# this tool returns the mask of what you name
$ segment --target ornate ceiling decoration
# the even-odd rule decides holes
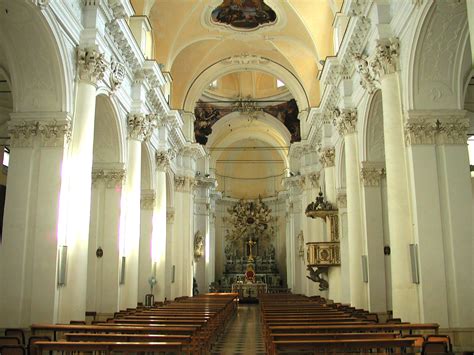
[[[291,143],[301,141],[300,128],[300,122],[298,118],[299,111],[295,100],[293,99],[283,103],[275,105],[260,106],[258,101],[247,98],[240,98],[232,102],[231,106],[221,106],[215,105],[201,101],[196,102],[195,115],[196,120],[194,124],[195,139],[199,143],[203,145],[207,144],[208,137],[212,132],[212,127],[218,120],[235,111],[239,112],[250,120],[258,119],[261,112],[264,112],[274,117],[286,126],[291,135]]]
[[[211,12],[211,19],[213,23],[227,25],[236,30],[253,30],[263,26],[275,23],[277,18],[275,11],[262,0],[223,0],[221,4]]]

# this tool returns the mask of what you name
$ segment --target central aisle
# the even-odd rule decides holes
[[[265,354],[264,344],[261,332],[261,327],[259,313],[259,304],[239,304],[238,310],[236,316],[230,321],[225,332],[218,343],[212,348],[212,354]]]

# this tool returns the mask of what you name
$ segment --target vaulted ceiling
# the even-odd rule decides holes
[[[317,106],[320,96],[317,75],[321,65],[319,61],[333,54],[333,34],[332,24],[335,12],[339,11],[343,0],[266,0],[265,3],[277,13],[277,19],[275,23],[255,30],[243,31],[227,26],[221,26],[211,21],[211,11],[226,1],[220,0],[133,0],[133,4],[137,13],[147,15],[152,25],[154,36],[154,54],[156,60],[164,65],[164,70],[171,73],[173,81],[172,107],[178,109],[184,108],[184,102],[191,86],[206,69],[227,58],[244,54],[264,57],[279,65],[296,78],[304,89],[310,106]]]

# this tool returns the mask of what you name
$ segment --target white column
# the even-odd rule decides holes
[[[59,204],[61,188],[64,183],[63,168],[68,140],[71,133],[69,120],[64,114],[56,113],[27,114],[17,113],[12,115],[12,120],[9,125],[10,143],[10,163],[8,171],[8,185],[6,195],[2,243],[0,250],[0,327],[27,327],[34,322],[57,322],[58,288],[56,284],[57,236],[58,215],[63,207]]]
[[[66,285],[59,290],[59,299],[58,322],[66,322],[72,319],[84,319],[85,315],[87,278],[87,262],[90,215],[91,178],[93,155],[93,146],[96,94],[96,82],[102,78],[106,66],[103,54],[92,48],[80,49],[78,51],[78,69],[79,79],[77,90],[71,142],[68,159],[64,172],[68,180],[67,192],[62,190],[60,204],[66,208],[61,207],[58,226],[58,245],[67,245],[68,249],[67,273],[68,281]]]
[[[166,289],[168,286],[167,274],[169,274],[169,270],[166,266],[168,256],[167,251],[168,247],[167,240],[168,229],[167,216],[167,195],[166,172],[173,156],[169,151],[157,151],[155,156],[156,164],[156,200],[153,221],[152,254],[153,261],[156,263],[156,268],[155,275],[157,282],[154,292],[156,301],[163,301],[166,296]]]
[[[121,258],[125,257],[125,275],[124,282],[120,288],[120,309],[136,307],[138,298],[138,280],[139,276],[138,271],[139,242],[140,238],[140,210],[141,188],[141,145],[143,140],[151,138],[154,120],[154,116],[138,113],[129,115],[127,120],[129,133],[128,138],[127,173],[124,193],[126,193],[122,202],[122,208],[124,212],[124,228],[120,231],[122,234],[120,238],[120,254]]]
[[[384,174],[384,163],[362,162],[361,171],[361,179],[363,186],[363,200],[365,224],[366,246],[368,262],[368,295],[367,299],[368,303],[368,311],[376,313],[386,313],[387,307],[385,273],[384,248],[383,214],[381,180]]]
[[[91,212],[88,253],[87,274],[87,301],[86,310],[110,314],[115,312],[119,309],[118,300],[119,285],[118,281],[119,269],[119,228],[120,224],[122,191],[125,178],[125,169],[110,169],[106,170],[95,167],[92,174],[92,189]],[[104,255],[97,254],[99,247]]]
[[[325,193],[326,200],[336,207],[336,196],[335,173],[335,151],[334,147],[328,147],[321,150],[320,161],[324,171]],[[341,267],[330,267],[328,273],[329,283],[328,298],[337,302],[341,302]],[[341,222],[339,219],[339,225]],[[343,262],[341,258],[341,263]]]
[[[344,135],[345,147],[346,184],[347,200],[348,230],[349,266],[350,288],[350,303],[357,308],[366,308],[366,286],[363,281],[361,258],[364,253],[363,246],[360,185],[358,147],[356,130],[357,122],[357,115],[355,110],[343,109],[337,118],[337,127],[340,134]]]
[[[385,149],[386,165],[388,210],[391,254],[393,317],[400,317],[403,321],[416,322],[420,321],[417,289],[411,278],[411,266],[409,250],[409,244],[413,243],[412,221],[406,159],[406,153],[403,134],[403,122],[399,75],[397,70],[398,54],[398,40],[388,40],[377,43],[375,60],[372,65],[380,77],[382,92]]]
[[[472,223],[464,223],[470,218],[472,206],[470,199],[472,194],[471,189],[466,139],[470,121],[465,117],[466,112],[461,110],[441,110],[439,111],[410,111],[405,126],[406,140],[411,174],[413,214],[415,239],[419,248],[420,281],[419,286],[420,317],[422,322],[437,322],[443,327],[452,328],[472,327],[472,307],[465,308],[465,302],[470,303],[474,296],[470,273],[466,271],[466,267],[462,260],[470,259],[471,251],[467,246],[472,244]]]
[[[173,288],[174,292],[172,295],[173,298],[181,296],[192,296],[193,260],[193,192],[194,178],[189,176],[182,176],[176,175],[175,180],[175,229],[173,239],[173,263],[175,266],[175,284]]]
[[[175,260],[173,257],[173,252],[175,248],[173,244],[174,226],[174,208],[168,207],[167,205],[166,214],[166,247],[165,270],[165,298],[168,300],[172,300],[174,295],[174,287],[175,283],[173,280],[173,265],[175,265]]]
[[[338,191],[336,196],[337,201],[339,224],[340,249],[341,265],[340,269],[341,277],[341,297],[339,301],[345,304],[349,304],[351,298],[349,262],[349,254],[348,231],[347,202],[347,196],[345,191]]]
[[[151,286],[149,281],[151,277],[156,277],[156,271],[154,267],[153,250],[153,241],[155,212],[156,194],[154,190],[141,190],[140,211],[140,229],[138,267],[138,287],[137,302],[145,303],[145,295],[151,293]],[[154,291],[157,289],[154,286]]]

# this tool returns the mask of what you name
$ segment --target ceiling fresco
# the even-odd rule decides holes
[[[214,23],[229,25],[234,28],[248,30],[257,28],[262,25],[274,23],[276,20],[276,14],[269,6],[265,4],[263,0],[223,0],[222,4],[212,11],[211,18]]]
[[[291,135],[291,143],[296,142],[301,140],[300,131],[300,123],[298,117],[299,112],[295,99],[275,105],[261,106],[255,106],[256,101],[248,100],[240,100],[231,106],[219,106],[208,103],[202,101],[198,101],[195,110],[195,116],[196,120],[194,124],[194,128],[195,138],[198,143],[205,145],[208,141],[208,137],[212,132],[212,126],[221,118],[233,112],[238,111],[242,114],[248,116],[249,120],[258,119],[259,112],[264,112],[272,116],[285,125]]]

